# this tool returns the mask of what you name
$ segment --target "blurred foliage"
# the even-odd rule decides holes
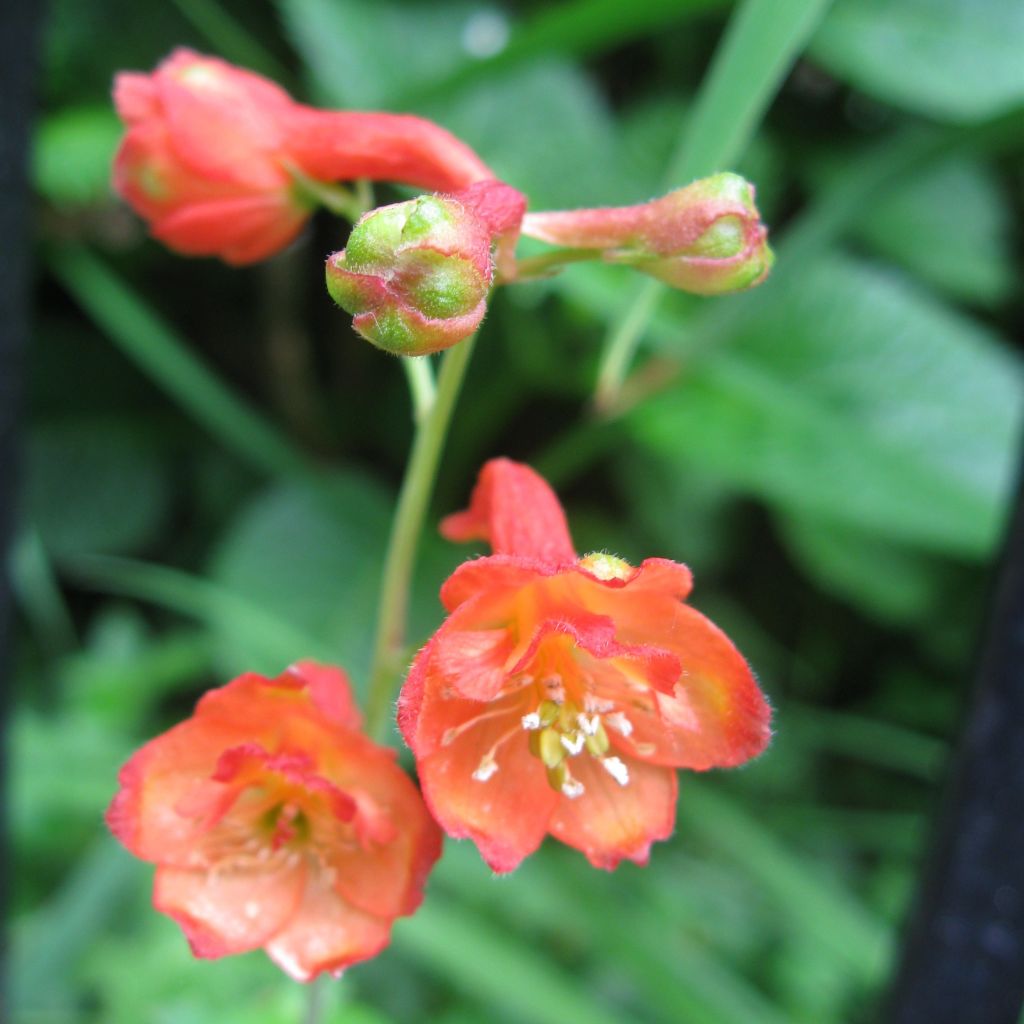
[[[563,493],[580,548],[675,557],[695,566],[696,600],[749,655],[777,709],[775,745],[756,765],[728,775],[682,780],[677,838],[655,850],[650,868],[593,873],[579,855],[550,843],[511,878],[492,880],[471,846],[449,843],[420,915],[398,924],[391,949],[325,989],[331,1024],[621,1021],[709,1024],[825,1024],[871,1020],[921,864],[941,769],[962,706],[990,566],[1004,519],[1022,418],[1020,329],[1024,10],[1017,0],[989,0],[983,19],[969,0],[849,0],[742,4],[743,19],[705,77],[733,6],[721,0],[569,0],[560,4],[408,0],[177,0],[138,17],[128,0],[51,3],[35,160],[41,265],[20,524],[9,564],[19,603],[11,806],[17,869],[13,1009],[20,1024],[273,1024],[300,1021],[306,997],[259,953],[213,964],[193,962],[175,925],[148,908],[149,873],[106,838],[99,818],[129,750],[186,713],[200,691],[250,667],[272,672],[303,655],[336,660],[365,674],[380,559],[411,430],[401,373],[352,335],[321,289],[321,257],[344,241],[344,228],[324,216],[288,254],[243,272],[167,254],[108,192],[108,166],[118,132],[106,96],[115,69],[148,68],[175,45],[192,45],[273,75],[309,102],[408,110],[434,117],[466,139],[537,206],[635,202],[663,191],[667,168],[684,177],[727,162],[754,179],[780,255],[771,280],[749,297],[701,301],[644,290],[622,270],[587,266],[499,295],[484,329],[438,484],[436,516],[460,506],[483,459],[501,453],[536,463]],[[651,311],[619,402],[598,416],[590,405],[603,340],[639,302]],[[465,552],[428,537],[419,563],[411,641],[418,645],[441,618],[435,590]]]

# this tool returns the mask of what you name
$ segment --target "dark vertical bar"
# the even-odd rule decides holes
[[[17,427],[22,397],[22,357],[28,337],[30,236],[28,168],[29,132],[33,111],[38,36],[43,4],[37,0],[5,0],[0,15],[0,557],[7,555],[13,524],[17,462]],[[0,570],[0,733],[5,737],[11,699],[9,641],[11,594],[7,573]],[[8,918],[10,876],[6,821],[0,840],[0,921]],[[6,1020],[6,995],[7,933],[0,936],[0,959],[4,968],[0,998],[0,1020]],[[6,792],[6,745],[0,763],[0,792]]]
[[[996,578],[988,622],[982,640],[971,702],[952,770],[930,858],[906,934],[902,958],[893,986],[885,1019],[893,1024],[1018,1024],[1024,999],[1024,472],[1022,468],[1015,509]]]

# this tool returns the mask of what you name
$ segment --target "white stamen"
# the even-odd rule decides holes
[[[627,766],[619,757],[606,757],[601,760],[601,763],[607,772],[612,776],[615,781],[624,787],[629,781],[629,771]]]
[[[569,777],[563,783],[561,787],[562,793],[570,799],[576,799],[584,793],[585,788],[581,782],[573,778]]]
[[[441,739],[442,746],[448,746],[453,742],[462,734],[481,722],[496,717],[507,714],[507,709],[501,708],[497,708],[482,713],[466,721],[455,727],[451,727],[444,732]]]
[[[575,756],[579,754],[583,748],[585,741],[585,737],[580,733],[576,733],[571,737],[562,734],[560,739],[563,746],[570,755]]]
[[[481,760],[477,768],[472,774],[473,779],[480,782],[486,782],[500,769],[492,753],[487,753]]]
[[[598,697],[590,693],[586,693],[583,698],[584,707],[587,712],[604,714],[605,713],[614,711],[616,704],[612,701]]]
[[[610,714],[605,717],[605,724],[625,737],[629,737],[633,731],[633,726],[630,720],[620,710]]]
[[[521,720],[522,726],[524,730],[531,731],[538,730],[541,726],[541,719],[539,713],[533,712],[522,716]]]
[[[600,720],[599,716],[595,714],[589,716],[581,713],[577,715],[577,723],[585,735],[590,736],[596,735],[600,724]]]

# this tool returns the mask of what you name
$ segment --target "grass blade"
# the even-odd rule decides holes
[[[313,464],[264,418],[234,394],[188,349],[187,344],[99,258],[84,248],[69,246],[61,249],[49,262],[51,271],[99,327],[123,351],[214,436],[257,469],[270,475],[315,476]]]

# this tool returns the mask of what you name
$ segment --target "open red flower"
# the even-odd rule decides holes
[[[153,235],[175,250],[192,255],[215,255],[234,265],[260,261],[282,248],[298,234],[315,204],[301,178],[323,183],[357,179],[386,180],[436,190],[457,190],[494,176],[473,150],[433,122],[413,116],[386,113],[318,111],[298,103],[273,82],[221,60],[178,48],[150,74],[125,72],[115,76],[114,101],[127,130],[114,162],[114,187],[150,224]]]
[[[544,480],[528,467],[500,458],[485,464],[468,510],[447,518],[441,530],[451,540],[488,540],[495,554],[465,563],[445,583],[440,596],[451,615],[416,658],[399,700],[399,727],[415,755],[425,799],[442,827],[454,837],[472,839],[495,872],[511,871],[550,834],[583,852],[595,866],[612,869],[624,858],[645,864],[652,841],[668,838],[674,827],[677,767],[698,770],[737,765],[759,754],[769,742],[769,709],[744,659],[720,630],[684,602],[692,583],[687,567],[664,559],[646,559],[638,568],[606,553],[577,558],[559,501]]]
[[[302,982],[376,955],[387,945],[394,918],[412,913],[419,905],[426,876],[440,853],[440,835],[412,782],[395,763],[393,750],[378,746],[363,735],[345,674],[337,669],[303,661],[273,680],[249,673],[203,696],[193,716],[140,748],[120,772],[120,788],[107,813],[108,826],[134,855],[157,864],[153,905],[180,923],[196,957],[218,957],[262,947],[291,976]]]

